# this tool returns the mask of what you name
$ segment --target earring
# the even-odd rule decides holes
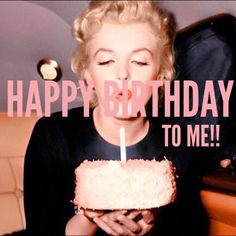
[[[162,81],[166,80],[166,79],[165,75],[160,75],[158,76],[159,80],[163,80]]]

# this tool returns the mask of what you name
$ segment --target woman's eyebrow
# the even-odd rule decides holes
[[[103,48],[99,48],[94,54],[94,58],[99,52],[103,51],[101,52],[107,52],[114,53],[114,51],[110,49]]]
[[[141,51],[145,51],[149,52],[149,55],[150,53],[152,57],[153,56],[153,52],[149,49],[145,47],[143,48],[139,48],[132,51],[132,53],[140,52]]]
[[[149,52],[149,55],[150,53],[152,57],[153,55],[153,54],[151,50],[145,47],[143,48],[139,48],[132,51],[131,54],[136,53],[141,51],[145,51]],[[102,52],[100,51],[104,52],[114,53],[114,51],[110,49],[102,48],[100,48],[95,52],[94,57],[100,52]]]

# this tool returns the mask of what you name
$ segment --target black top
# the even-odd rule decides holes
[[[74,197],[75,179],[74,170],[84,159],[91,160],[101,159],[112,160],[120,160],[120,151],[119,146],[113,145],[107,142],[100,136],[95,128],[91,112],[89,117],[83,117],[83,108],[75,108],[70,110],[67,117],[63,117],[60,112],[54,114],[50,117],[44,117],[38,120],[35,126],[27,149],[25,158],[24,181],[24,195],[26,223],[27,231],[29,235],[64,235],[66,223],[74,214],[74,206],[71,201]],[[160,160],[165,156],[174,163],[177,169],[178,181],[178,197],[175,203],[163,208],[160,214],[160,218],[156,224],[159,235],[164,234],[170,230],[181,230],[183,236],[183,225],[180,221],[185,221],[189,219],[189,214],[184,212],[183,208],[179,211],[179,206],[184,206],[185,210],[189,210],[184,199],[184,205],[179,204],[184,198],[181,197],[185,191],[190,184],[185,183],[186,176],[189,178],[191,171],[191,160],[189,152],[183,145],[177,148],[165,148],[163,144],[164,140],[160,119],[150,119],[150,124],[148,133],[144,139],[133,145],[127,147],[127,158],[139,158]],[[188,224],[187,236],[195,226],[199,228],[198,223],[195,222],[196,218],[195,214],[194,226]],[[99,230],[96,235],[103,235],[104,233]],[[181,214],[185,218],[180,218]]]

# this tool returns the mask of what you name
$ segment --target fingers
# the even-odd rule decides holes
[[[150,210],[144,210],[141,212],[142,218],[137,222],[140,226],[141,227],[141,231],[140,231],[139,235],[144,235],[149,232],[150,232],[154,225],[155,219],[156,214],[157,216],[157,209],[154,209]]]
[[[154,213],[150,210],[144,210],[143,212],[142,210],[143,221],[147,224],[153,224],[155,220]]]
[[[154,216],[153,212],[150,210],[133,210],[127,215],[121,215],[117,217],[117,220],[124,226],[133,233],[136,234],[141,235],[145,234],[151,230],[153,226],[154,220],[155,219]]]
[[[141,213],[143,211],[139,210],[133,210],[129,212],[126,216],[130,219],[136,221],[139,219],[140,219]]]
[[[108,234],[111,235],[117,235],[117,233],[110,228],[103,220],[97,217],[96,217],[93,219],[96,224]]]
[[[124,210],[122,211],[113,211],[104,215],[100,217],[96,217],[94,218],[94,222],[102,229],[107,233],[113,235],[134,235],[128,228],[118,222],[117,223],[117,219],[128,211]]]
[[[82,208],[83,214],[84,215],[91,220],[93,220],[93,218],[102,216],[103,214],[104,216],[104,211],[100,210],[83,209]]]
[[[106,216],[99,218],[102,219],[115,233],[116,231],[116,235],[131,235],[132,233],[125,225],[121,225],[120,223],[115,220],[121,216],[123,215],[120,215],[118,216],[114,219],[110,220],[109,217]]]
[[[229,159],[224,159],[220,161],[220,164],[222,168],[226,168],[231,164],[231,160]]]
[[[121,215],[117,217],[117,220],[122,224],[130,231],[134,233],[138,233],[142,230],[140,225],[138,224],[134,221],[126,216],[122,215]]]
[[[151,210],[136,210],[130,211],[126,216],[127,210],[122,210],[120,211],[114,211],[107,213],[102,212],[102,214],[103,215],[94,217],[93,220],[98,226],[108,234],[113,235],[143,235],[147,233],[153,228],[155,219],[155,215],[153,211]],[[91,215],[95,212],[89,212],[91,217]],[[95,213],[98,214],[98,212]]]
[[[139,235],[144,235],[149,232],[150,232],[154,225],[155,224],[148,224],[143,220],[145,219],[142,219],[137,222],[140,226],[141,228],[141,232],[140,230]]]

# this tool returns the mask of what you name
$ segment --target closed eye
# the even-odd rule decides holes
[[[115,62],[112,60],[108,60],[110,61],[99,62],[96,64],[101,65],[106,65],[112,62]]]
[[[134,61],[131,62],[137,64],[141,66],[145,66],[150,65],[146,62]]]

